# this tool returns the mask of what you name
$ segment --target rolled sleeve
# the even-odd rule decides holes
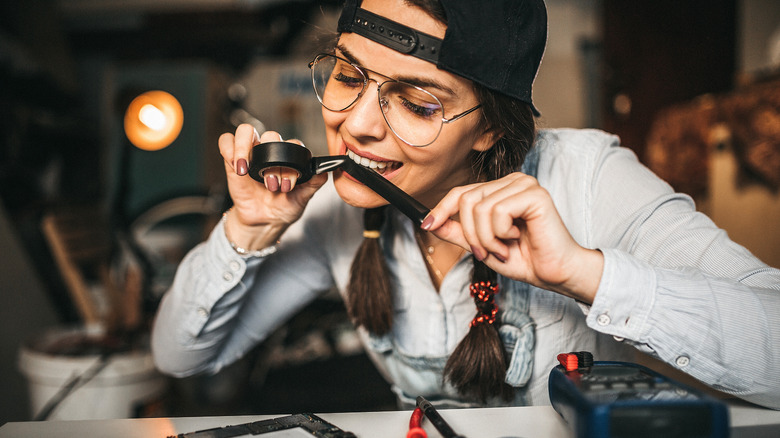
[[[188,253],[181,264],[171,288],[161,301],[153,329],[152,348],[158,368],[172,375],[189,375],[204,371],[206,358],[214,356],[210,349],[218,349],[221,341],[230,331],[230,322],[240,310],[242,298],[248,291],[242,281],[249,269],[255,269],[263,263],[263,258],[243,258],[233,250],[226,239],[222,220],[214,229],[207,240]]]
[[[623,338],[641,350],[650,353],[674,367],[713,387],[770,407],[778,408],[773,368],[778,361],[775,351],[780,335],[777,328],[778,310],[770,305],[777,301],[777,290],[752,288],[733,280],[711,276],[693,268],[662,269],[651,265],[619,250],[604,250],[605,266],[601,284],[586,319],[588,326],[600,332]],[[770,270],[759,269],[755,275],[771,274]]]

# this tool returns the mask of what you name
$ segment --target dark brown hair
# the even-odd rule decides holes
[[[535,129],[533,114],[529,105],[475,84],[474,88],[481,105],[481,118],[476,128],[482,132],[493,132],[497,139],[492,147],[482,152],[473,151],[471,155],[473,182],[498,179],[519,169],[534,141]],[[385,207],[367,209],[364,216],[365,238],[353,260],[350,279],[347,289],[347,308],[354,322],[377,335],[387,334],[392,326],[393,305],[391,277],[385,262],[378,235],[386,215]],[[444,376],[462,395],[484,402],[491,397],[509,399],[512,395],[512,388],[504,382],[507,367],[505,351],[498,333],[500,319],[491,322],[473,323],[468,333],[452,353],[444,369]],[[497,274],[472,256],[474,267],[472,274],[472,284],[497,284]],[[446,16],[438,0],[407,0],[407,4],[418,7],[434,18],[446,24]],[[484,299],[474,298],[478,311],[475,321],[481,316],[488,315],[494,307],[494,301],[492,295]]]

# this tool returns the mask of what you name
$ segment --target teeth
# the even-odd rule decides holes
[[[361,157],[356,154],[352,151],[348,150],[347,154],[352,160],[361,165],[372,169],[376,169],[382,171],[389,168],[391,169],[396,167],[398,163],[380,161],[376,161],[369,159],[365,157]]]

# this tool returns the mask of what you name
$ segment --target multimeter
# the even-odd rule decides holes
[[[729,436],[728,410],[724,403],[704,393],[637,364],[625,362],[593,361],[589,351],[559,354],[558,359],[561,364],[552,369],[548,384],[550,399],[553,407],[565,420],[577,438],[617,438],[621,437],[642,438],[649,437],[676,438],[724,438]]]

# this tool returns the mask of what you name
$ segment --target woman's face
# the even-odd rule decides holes
[[[343,155],[350,151],[361,157],[389,164],[383,176],[427,206],[432,208],[451,188],[470,182],[471,166],[467,156],[472,149],[481,150],[491,147],[490,136],[477,131],[480,114],[478,110],[456,121],[444,125],[438,138],[430,145],[418,148],[406,144],[395,135],[384,120],[377,98],[377,84],[371,81],[362,96],[348,111],[335,112],[322,108],[329,151],[333,155]],[[423,88],[432,93],[442,102],[446,118],[465,111],[479,104],[470,81],[438,69],[433,63],[402,54],[354,33],[342,33],[335,54],[350,60],[357,65],[379,73],[386,77],[375,77],[370,72],[368,77],[381,83],[389,78],[404,80],[412,78],[432,84]],[[419,9],[405,5],[403,0],[363,0],[362,8],[442,39],[447,28]],[[387,204],[384,199],[342,171],[335,171],[333,175],[337,191],[346,202],[354,206],[368,208]]]

